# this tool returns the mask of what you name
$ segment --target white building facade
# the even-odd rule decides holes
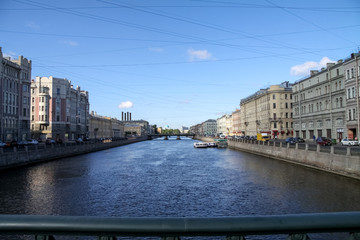
[[[211,136],[216,135],[217,131],[217,121],[213,119],[210,119],[202,123],[202,130],[203,136]]]
[[[89,92],[81,90],[79,86],[75,89],[69,80],[50,76],[51,77],[37,77],[36,80],[31,82],[31,133],[33,138],[40,138],[43,140],[50,138],[63,141],[74,140],[80,137],[83,138],[88,137],[89,129]]]
[[[215,134],[219,135],[224,134],[222,135],[227,135],[228,131],[227,130],[227,126],[226,124],[227,118],[230,116],[226,114],[222,116],[216,120],[217,124],[217,133]]]

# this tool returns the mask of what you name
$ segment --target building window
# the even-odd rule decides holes
[[[27,112],[25,107],[24,109],[23,107],[23,116],[25,117],[26,116],[26,112]]]
[[[60,121],[60,116],[58,114],[56,117],[57,121]]]
[[[32,115],[32,121],[34,121],[34,115]]]
[[[351,117],[351,109],[349,109],[348,112],[348,120],[352,120]]]
[[[60,88],[57,88],[57,95],[60,95]]]
[[[356,109],[354,109],[356,108],[352,109],[353,113],[353,118],[351,119],[355,120],[356,118]]]
[[[276,103],[273,103],[273,109],[276,109]]]
[[[350,98],[354,98],[356,96],[355,93],[355,87],[352,87],[351,91],[352,89],[352,97]]]
[[[277,128],[277,124],[278,123],[274,122],[274,128]]]
[[[337,69],[336,72],[337,72],[337,76],[339,76],[339,69]]]
[[[273,99],[276,99],[275,94],[273,94]]]

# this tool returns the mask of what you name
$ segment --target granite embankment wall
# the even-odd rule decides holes
[[[214,138],[204,137],[195,136],[193,139],[198,140],[200,140],[204,142],[214,142]]]
[[[10,168],[42,162],[83,154],[107,149],[120,146],[138,142],[147,140],[146,136],[141,138],[131,139],[102,143],[104,142],[87,142],[80,144],[64,145],[66,144],[60,145],[36,146],[35,149],[29,150],[27,148],[23,149],[16,150],[9,152],[4,152],[0,153],[0,170]]]
[[[360,156],[352,156],[349,154],[334,154],[334,150],[332,146],[330,153],[322,152],[320,150],[320,146],[318,146],[316,151],[309,151],[307,146],[303,149],[293,148],[278,146],[273,143],[254,142],[254,143],[241,140],[230,140],[228,143],[228,147],[236,150],[248,152],[263,156],[288,162],[329,172],[353,178],[360,180]]]

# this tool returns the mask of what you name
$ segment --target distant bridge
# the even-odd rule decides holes
[[[179,134],[148,134],[148,140],[151,140],[155,138],[159,138],[164,137],[164,140],[168,140],[168,138],[172,136],[176,136],[179,141],[180,139],[180,137],[193,137],[196,135],[194,134],[188,133],[184,134],[186,133],[181,133]]]

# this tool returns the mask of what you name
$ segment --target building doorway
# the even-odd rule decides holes
[[[322,130],[317,130],[318,137],[322,137]]]
[[[356,128],[350,128],[352,129],[348,129],[348,137],[349,139],[353,139],[357,138]]]
[[[331,129],[326,129],[326,137],[330,139],[332,138],[331,133]]]
[[[302,138],[305,139],[306,139],[306,131],[304,129],[302,132]]]

